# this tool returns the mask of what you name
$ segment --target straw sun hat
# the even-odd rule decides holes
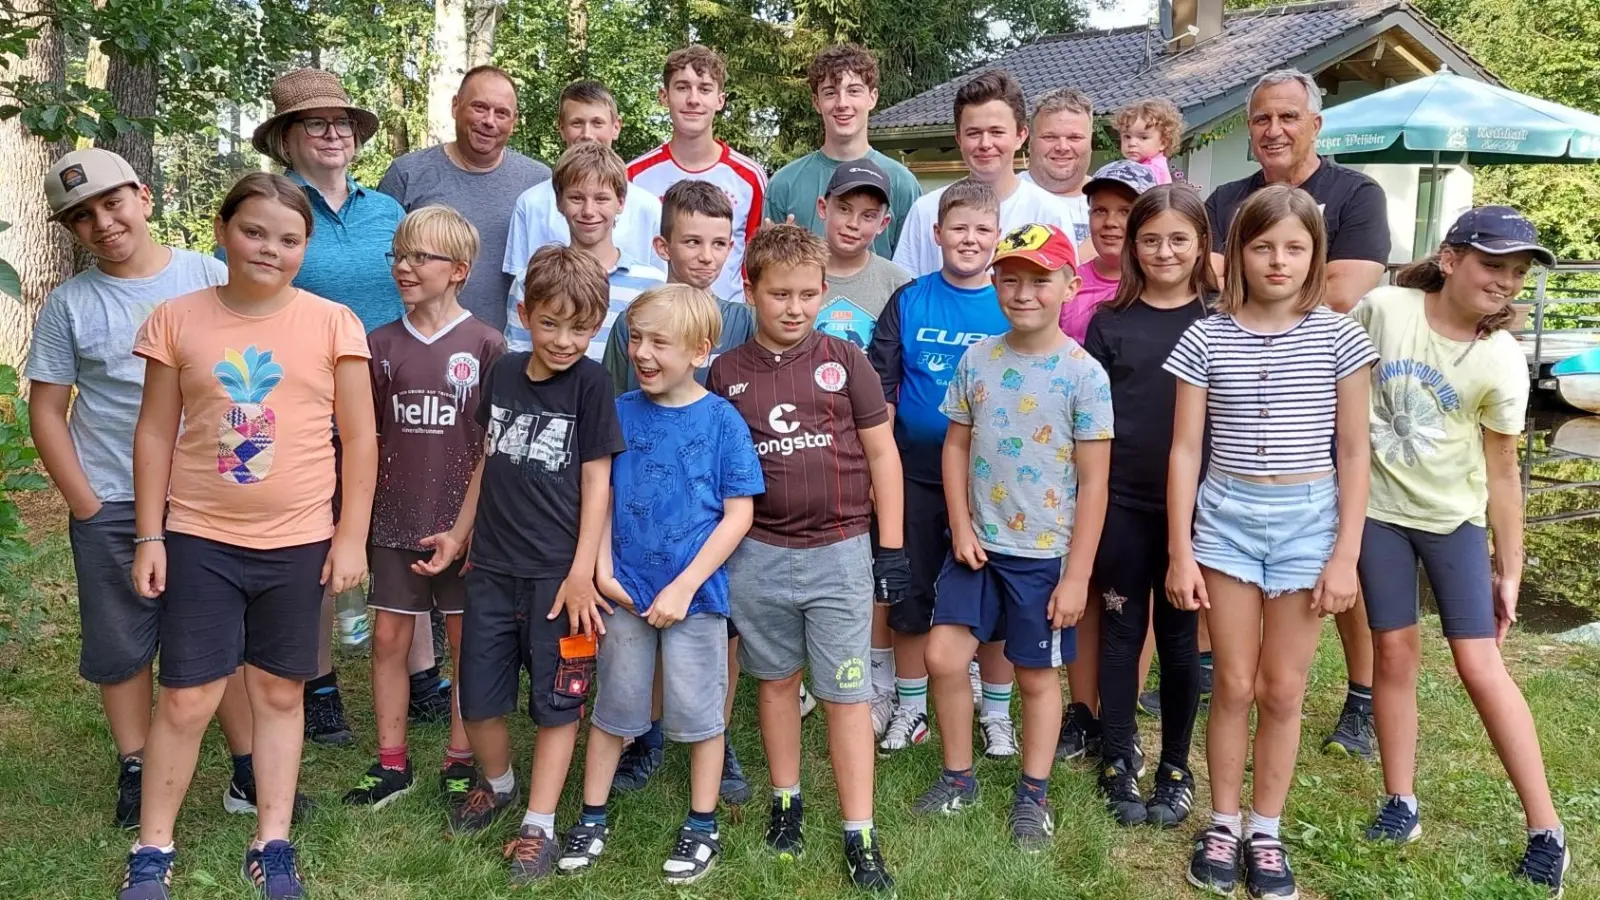
[[[354,106],[335,75],[319,69],[303,68],[285,73],[273,83],[270,92],[275,112],[256,128],[252,137],[252,145],[258,152],[275,157],[274,149],[268,139],[274,130],[288,124],[296,114],[309,110],[330,107],[344,108],[355,123],[355,139],[358,147],[373,137],[379,127],[379,119],[370,111]],[[287,160],[279,159],[279,163],[289,164]]]

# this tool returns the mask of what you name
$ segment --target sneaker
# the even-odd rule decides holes
[[[1140,693],[1137,699],[1137,711],[1148,716],[1159,717],[1161,710],[1160,694],[1158,690],[1153,690]]]
[[[115,810],[115,823],[119,828],[132,829],[139,827],[142,804],[142,760],[137,758],[121,760],[118,782],[118,795]]]
[[[974,710],[982,709],[982,681],[980,663],[975,659],[969,662],[969,680],[972,693]]]
[[[449,814],[449,821],[452,831],[458,833],[468,833],[480,831],[489,826],[513,801],[513,793],[496,794],[486,780],[480,780],[467,794],[460,806],[452,808]]]
[[[979,787],[976,777],[967,787],[941,775],[930,788],[913,803],[912,812],[921,815],[952,815],[977,804],[979,797]]]
[[[1563,877],[1571,862],[1570,851],[1548,834],[1541,834],[1530,839],[1523,858],[1515,870],[1513,877],[1526,880],[1547,889],[1551,898],[1559,898],[1564,894]]]
[[[882,740],[892,720],[894,713],[898,706],[896,693],[892,690],[874,695],[870,705],[870,712],[874,730],[874,741]]]
[[[816,709],[817,703],[815,698],[808,689],[803,680],[799,687],[799,694],[800,712],[802,719],[808,716]]]
[[[557,870],[563,874],[574,874],[589,868],[601,855],[610,836],[610,828],[606,825],[589,825],[580,823],[572,827],[567,833],[563,848],[556,864]]]
[[[1247,895],[1252,900],[1295,900],[1299,897],[1294,877],[1290,868],[1286,847],[1277,839],[1260,834],[1256,834],[1244,842],[1243,852]]]
[[[725,745],[724,761],[719,789],[719,797],[726,806],[741,806],[751,800],[753,791],[731,744]]]
[[[1371,761],[1374,757],[1375,735],[1375,725],[1372,711],[1355,709],[1346,704],[1340,715],[1336,728],[1323,742],[1324,752]]]
[[[1144,752],[1142,749],[1139,733],[1135,732],[1132,747],[1132,755],[1133,771],[1135,778],[1142,779],[1147,773],[1146,760]]]
[[[1367,839],[1373,841],[1389,841],[1402,844],[1409,843],[1420,838],[1422,831],[1420,824],[1420,810],[1414,812],[1399,796],[1390,796],[1381,807],[1373,823],[1364,834]]]
[[[242,782],[232,777],[223,797],[223,809],[230,814],[256,815],[258,811],[256,782],[253,775]],[[315,805],[304,793],[297,792],[294,797],[292,809],[292,822],[299,823],[314,809]]]
[[[876,839],[875,829],[845,832],[844,853],[848,871],[853,884],[859,889],[878,891],[893,891],[894,881],[886,867]]]
[[[453,811],[464,803],[473,786],[481,779],[476,767],[458,762],[452,762],[443,769],[439,777],[440,790],[444,797],[449,808]]]
[[[706,833],[684,826],[679,831],[674,849],[661,868],[667,884],[684,885],[694,883],[711,871],[721,851],[719,832]]]
[[[1018,796],[1013,804],[1007,820],[1013,839],[1024,853],[1037,853],[1047,849],[1053,839],[1054,831],[1053,817],[1047,805]]]
[[[129,853],[126,864],[124,881],[119,891],[119,900],[168,900],[172,866],[176,856],[175,852],[164,852],[154,847],[142,847]]]
[[[929,735],[929,723],[927,714],[906,705],[901,705],[896,707],[893,717],[879,745],[880,756],[888,756],[914,745],[925,742]]]
[[[984,716],[979,719],[979,724],[984,743],[984,755],[991,759],[1007,759],[1017,756],[1019,752],[1016,740],[1014,721],[1006,714]]]
[[[1127,760],[1117,759],[1106,763],[1101,770],[1096,786],[1106,802],[1108,809],[1119,825],[1128,826],[1144,823],[1148,817],[1145,802],[1141,794],[1137,776],[1132,772]]]
[[[782,859],[791,860],[799,858],[803,852],[803,809],[789,796],[773,797],[770,809],[768,829],[764,838],[768,847]]]
[[[354,739],[347,722],[339,689],[335,686],[306,692],[304,702],[305,738],[316,743],[331,746],[343,746],[352,743]]]
[[[1086,705],[1079,703],[1073,703],[1068,706],[1059,737],[1055,757],[1057,761],[1063,761],[1081,758],[1090,752],[1092,739],[1091,730],[1097,730],[1097,723]]]
[[[1189,883],[1195,887],[1212,893],[1231,896],[1237,884],[1240,860],[1240,840],[1227,827],[1212,825],[1196,836],[1193,853],[1186,877]]]
[[[401,770],[388,769],[376,763],[368,769],[357,785],[343,796],[343,804],[357,806],[369,806],[375,810],[383,808],[408,793],[413,785],[413,776],[411,764],[408,759],[405,768]]]
[[[439,671],[437,667],[413,674],[410,678],[410,696],[408,718],[411,723],[422,725],[448,722],[451,715],[451,699],[449,683],[440,678]]]
[[[303,884],[296,862],[296,850],[293,844],[286,840],[272,840],[260,849],[251,848],[247,850],[241,869],[241,875],[255,887],[260,896],[269,900],[297,900],[304,896]]]
[[[1146,823],[1163,828],[1174,828],[1185,820],[1192,807],[1194,795],[1194,782],[1191,774],[1185,770],[1164,764],[1159,767],[1155,777],[1152,795],[1146,806]]]
[[[545,834],[543,830],[534,826],[524,825],[519,830],[518,836],[506,844],[503,854],[509,862],[510,880],[513,885],[526,885],[547,877],[554,871],[561,852],[556,839]]]
[[[652,748],[645,746],[640,740],[635,740],[629,745],[620,758],[613,780],[612,790],[619,793],[633,792],[644,788],[657,769],[662,765],[664,755],[662,748]]]

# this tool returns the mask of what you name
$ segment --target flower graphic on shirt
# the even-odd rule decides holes
[[[1388,379],[1380,386],[1374,405],[1376,421],[1372,429],[1372,439],[1375,451],[1388,463],[1416,467],[1422,459],[1436,455],[1439,443],[1445,439],[1444,416],[1432,394],[1425,385],[1410,377],[1402,376]]]

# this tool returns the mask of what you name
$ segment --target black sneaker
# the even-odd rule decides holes
[[[1196,888],[1220,895],[1232,895],[1237,884],[1240,861],[1240,840],[1227,827],[1212,825],[1196,836],[1192,858],[1186,875],[1188,882]]]
[[[1323,742],[1324,752],[1370,761],[1374,758],[1375,736],[1375,725],[1372,711],[1353,708],[1347,704],[1341,713],[1336,728]]]
[[[115,810],[115,820],[117,827],[125,829],[133,829],[139,827],[142,803],[142,760],[138,758],[121,759],[118,783],[118,795]]]
[[[947,777],[941,775],[932,786],[913,803],[912,812],[921,815],[952,815],[977,804],[979,797],[979,785],[975,776],[969,784],[963,785]]]
[[[236,777],[231,779],[223,798],[223,809],[230,814],[256,815],[258,811],[256,783],[252,774],[242,782]],[[292,809],[292,822],[301,823],[315,807],[314,803],[302,793],[297,792],[294,797]]]
[[[894,881],[886,867],[876,838],[875,829],[845,832],[844,853],[848,871],[854,886],[860,889],[878,891],[893,891]]]
[[[478,770],[473,766],[457,762],[453,762],[444,768],[439,777],[440,789],[450,809],[454,810],[464,803],[473,786],[481,779]]]
[[[241,876],[254,886],[259,895],[266,900],[298,900],[304,896],[303,884],[296,862],[296,849],[292,843],[286,840],[273,840],[259,850],[252,847],[247,850],[241,869]]]
[[[640,740],[635,740],[624,752],[619,760],[612,786],[613,791],[620,793],[634,792],[643,789],[663,761],[663,750],[658,748],[648,748]]]
[[[1137,698],[1137,711],[1148,716],[1159,717],[1161,712],[1160,690],[1143,691]]]
[[[753,795],[753,790],[742,769],[731,743],[725,743],[724,761],[719,790],[720,799],[726,806],[740,806],[750,801]]]
[[[304,701],[305,738],[316,743],[331,746],[344,746],[353,742],[353,735],[348,726],[338,686],[333,686],[306,691]]]
[[[555,871],[560,854],[559,842],[553,837],[545,834],[543,830],[534,826],[522,825],[517,837],[506,844],[503,854],[509,862],[510,881],[514,885],[526,885],[547,877]]]
[[[1146,805],[1146,823],[1164,828],[1174,828],[1185,820],[1192,807],[1194,792],[1194,784],[1192,776],[1189,772],[1163,763],[1158,769],[1151,798]]]
[[[1420,824],[1420,810],[1414,811],[1398,796],[1390,796],[1380,809],[1373,823],[1365,833],[1366,839],[1373,841],[1389,841],[1402,844],[1411,842],[1420,838],[1422,831]]]
[[[1564,844],[1558,842],[1549,834],[1540,834],[1530,839],[1523,858],[1514,872],[1513,878],[1523,879],[1547,889],[1551,898],[1560,898],[1564,892],[1563,877],[1571,861],[1570,853]]]
[[[153,847],[142,847],[128,855],[125,871],[125,879],[120,888],[118,900],[168,900],[172,866],[175,860],[176,852],[165,852]]]
[[[1053,817],[1047,803],[1042,803],[1019,796],[1014,801],[1008,817],[1008,823],[1013,840],[1023,852],[1032,854],[1041,852],[1047,848],[1053,840],[1054,830]]]
[[[1056,761],[1066,761],[1080,758],[1091,752],[1091,744],[1097,743],[1099,734],[1099,724],[1085,704],[1073,703],[1068,706],[1061,730],[1055,756]]]
[[[513,793],[496,794],[486,780],[480,780],[469,792],[461,804],[451,809],[449,816],[450,828],[457,833],[468,833],[480,831],[486,828],[511,804],[514,797]]]
[[[1140,824],[1147,820],[1146,804],[1140,793],[1138,780],[1126,760],[1118,759],[1106,763],[1102,768],[1098,780],[1098,790],[1105,799],[1109,811],[1120,825],[1129,826]]]
[[[773,797],[769,815],[769,825],[765,838],[768,847],[782,859],[793,860],[802,856],[804,847],[803,826],[803,808],[800,799],[787,795]]]
[[[721,851],[719,832],[701,832],[686,826],[681,827],[673,850],[663,865],[663,877],[668,884],[685,885],[694,883],[711,871]]]
[[[567,833],[563,848],[556,864],[557,871],[563,874],[575,874],[587,869],[596,861],[603,852],[610,835],[609,827],[603,824],[589,825],[580,823],[572,827]]]
[[[409,758],[403,770],[388,769],[376,763],[368,769],[357,785],[342,797],[345,805],[368,806],[375,810],[380,809],[399,799],[411,790],[413,783],[413,773]]]
[[[1244,842],[1243,851],[1247,896],[1253,900],[1295,900],[1299,897],[1294,877],[1291,870],[1286,849],[1280,840],[1256,833]]]
[[[410,675],[410,695],[408,718],[411,723],[422,725],[448,722],[451,714],[451,702],[449,685],[441,679],[438,666]]]

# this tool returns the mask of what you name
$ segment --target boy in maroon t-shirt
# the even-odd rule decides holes
[[[902,544],[902,475],[881,384],[863,352],[853,344],[813,330],[825,290],[826,245],[798,225],[774,225],[762,230],[750,243],[744,260],[746,296],[756,312],[757,336],[713,362],[706,388],[730,400],[749,426],[765,474],[766,492],[756,498],[753,527],[728,562],[731,612],[741,636],[740,668],[760,681],[759,720],[774,793],[766,842],[780,857],[797,857],[803,848],[800,778],[800,709],[795,700],[805,666],[813,672],[812,691],[824,704],[844,826],[845,858],[856,886],[885,891],[893,888],[872,823],[874,754],[868,669],[874,590],[885,603],[903,598],[910,576]],[[880,550],[874,555],[869,534],[875,499]]]

